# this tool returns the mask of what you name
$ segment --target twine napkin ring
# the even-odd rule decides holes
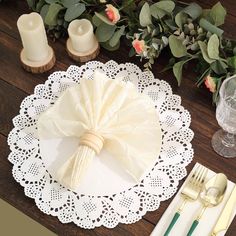
[[[97,155],[99,154],[102,148],[104,143],[104,139],[101,135],[96,132],[92,130],[89,130],[84,133],[80,139],[80,145],[88,146],[90,148],[94,150]]]

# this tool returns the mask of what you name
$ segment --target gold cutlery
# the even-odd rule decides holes
[[[203,206],[199,214],[195,220],[194,220],[188,233],[187,232],[187,236],[191,236],[194,231],[199,223],[199,222],[205,211],[208,207],[214,207],[218,205],[223,199],[227,186],[227,178],[224,174],[220,173],[218,174],[217,174],[213,177],[205,184],[203,193],[202,191],[200,195],[200,196]]]
[[[194,171],[192,175],[190,176],[188,181],[186,183],[181,192],[181,197],[183,198],[183,202],[182,203],[176,212],[171,221],[164,235],[164,236],[168,236],[171,231],[173,227],[177,221],[187,202],[188,201],[196,201],[201,191],[204,184],[208,169],[205,167],[201,165],[199,165]]]
[[[236,206],[236,186],[235,184],[234,188],[231,193],[230,196],[227,201],[222,212],[221,213],[216,224],[215,225],[213,230],[211,234],[211,236],[215,236],[220,232],[227,229],[229,225],[230,219],[234,210]]]

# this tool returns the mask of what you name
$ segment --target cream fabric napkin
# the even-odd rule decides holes
[[[215,224],[231,193],[235,184],[228,180],[227,189],[223,200],[218,206],[211,208],[208,207],[193,234],[193,236],[210,236]],[[194,201],[196,202],[187,203],[178,220],[169,235],[170,236],[186,236],[189,229],[193,221],[198,213],[201,206],[201,201]],[[196,164],[183,185],[182,186],[179,191],[174,198],[158,223],[151,234],[151,236],[163,236],[174,214],[178,208],[181,201],[180,193],[183,187],[191,174],[200,163],[196,163]],[[216,173],[208,169],[207,179],[209,179],[215,175]],[[221,236],[225,235],[226,231],[222,231],[221,233],[217,234],[217,236]],[[231,223],[236,213],[236,208],[232,214]]]
[[[74,136],[72,137],[78,137],[78,148],[74,153],[58,171],[58,180],[69,188],[74,189],[78,186],[80,180],[96,153],[99,159],[99,151],[102,146],[112,155],[112,158],[117,158],[125,170],[137,181],[139,180],[147,168],[153,165],[160,152],[161,140],[161,131],[157,112],[151,99],[146,95],[138,93],[134,85],[130,82],[126,83],[119,80],[113,80],[106,77],[103,73],[96,71],[93,80],[81,79],[80,84],[67,89],[58,99],[54,105],[41,115],[38,121],[38,133],[40,139]],[[95,144],[95,149],[88,146],[80,145],[82,136],[85,141],[90,138],[89,143]],[[88,131],[92,131],[91,135],[83,136]],[[104,138],[104,142],[100,141]]]

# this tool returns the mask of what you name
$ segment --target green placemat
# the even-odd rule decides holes
[[[55,236],[57,235],[50,231],[46,228],[32,219],[15,208],[6,202],[1,199],[0,200],[0,218],[1,220],[0,235],[9,236],[33,236]]]

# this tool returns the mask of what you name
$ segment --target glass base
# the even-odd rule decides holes
[[[215,152],[219,154],[220,156],[228,158],[232,158],[236,157],[236,146],[235,142],[233,143],[229,143],[229,144],[225,142],[225,138],[227,133],[223,130],[221,130],[223,129],[219,130],[213,135],[211,143],[212,143],[212,146]]]

